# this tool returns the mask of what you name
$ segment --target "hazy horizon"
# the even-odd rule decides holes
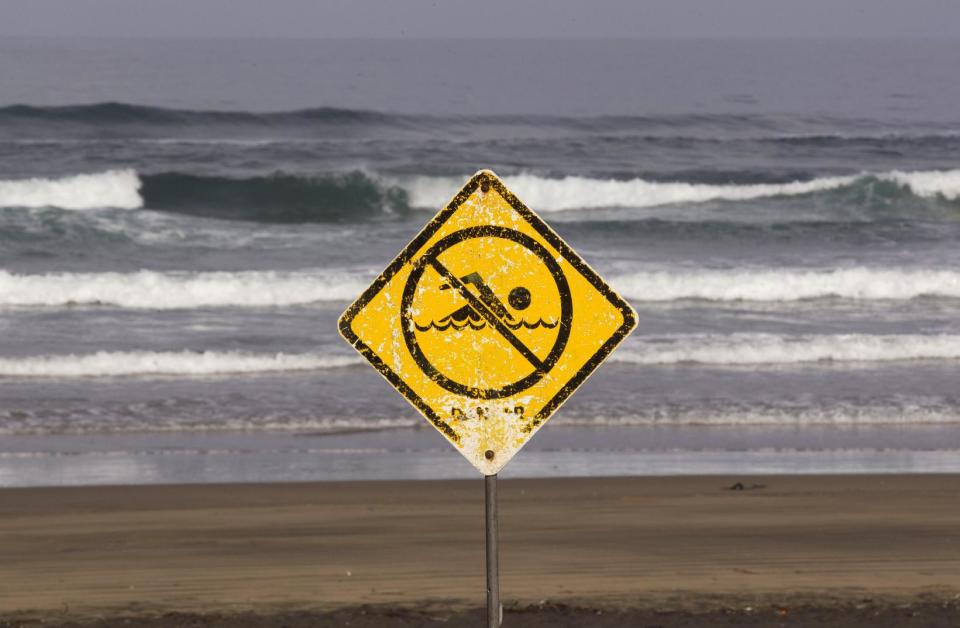
[[[267,35],[221,35],[217,34],[195,35],[158,34],[154,35],[88,35],[84,34],[56,35],[31,34],[27,35],[0,33],[0,39],[65,40],[177,40],[206,41],[210,40],[314,42],[326,41],[445,42],[468,41],[472,42],[523,41],[554,42],[570,41],[577,42],[667,42],[671,41],[734,42],[778,42],[827,40],[832,42],[847,41],[900,41],[953,42],[960,41],[960,35],[941,35],[933,36],[911,35],[880,35],[858,36],[821,35],[763,36],[741,35],[719,36],[702,35],[622,37],[588,36],[516,36],[459,38],[451,36],[364,35],[352,36],[289,36]]]
[[[491,0],[483,4],[481,14],[476,3],[460,0],[438,3],[433,0],[410,0],[401,4],[375,0],[337,0],[319,3],[308,0],[281,0],[268,4],[251,0],[198,0],[187,6],[144,0],[9,0],[0,7],[0,36],[199,38],[350,38],[416,38],[496,39],[607,38],[647,39],[736,38],[953,38],[960,36],[960,4],[929,0],[906,3],[896,0],[853,0],[840,4],[826,0],[789,1],[772,3],[765,0],[731,0],[721,3],[698,0],[649,0],[642,2],[607,0],[586,5],[572,0],[530,0],[519,2]]]

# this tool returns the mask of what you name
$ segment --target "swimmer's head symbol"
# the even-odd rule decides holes
[[[518,310],[523,310],[530,306],[531,296],[530,292],[526,287],[518,286],[511,290],[508,296],[508,302],[513,309]]]

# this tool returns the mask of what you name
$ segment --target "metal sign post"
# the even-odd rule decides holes
[[[502,621],[502,609],[499,592],[498,532],[497,491],[497,474],[485,475],[485,503],[486,525],[486,571],[487,593],[487,628],[499,628]]]
[[[479,171],[340,317],[339,328],[342,336],[388,380],[486,479],[487,628],[498,628],[502,620],[498,568],[497,473],[637,325],[633,309],[538,216],[528,208],[490,171]]]

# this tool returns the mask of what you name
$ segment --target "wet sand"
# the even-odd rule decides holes
[[[960,626],[960,475],[814,476],[572,479],[500,481],[502,593],[510,625],[716,625],[820,625],[843,618],[844,625]],[[397,482],[10,489],[0,490],[0,626],[43,619],[48,626],[98,620],[100,626],[120,625],[126,617],[148,626],[199,625],[474,625],[484,599],[483,482],[475,481]],[[738,481],[745,490],[729,490]]]

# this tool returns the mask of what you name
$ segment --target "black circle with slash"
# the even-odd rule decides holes
[[[573,311],[572,298],[567,280],[553,255],[541,244],[526,234],[501,226],[487,225],[463,229],[446,236],[435,243],[415,262],[406,283],[401,302],[401,329],[407,347],[415,362],[428,377],[446,390],[468,397],[482,399],[498,399],[512,396],[536,384],[554,367],[563,353],[570,335]],[[517,243],[532,252],[548,269],[556,285],[560,299],[560,313],[557,337],[547,357],[542,360],[528,348],[487,304],[471,292],[462,281],[439,261],[439,255],[451,247],[467,240],[482,237],[502,238]],[[410,310],[419,283],[427,267],[431,267],[447,281],[487,323],[511,344],[533,366],[533,371],[519,380],[498,388],[479,388],[463,384],[448,377],[431,364],[418,344]],[[528,307],[530,300],[530,291],[523,287],[512,290],[508,298],[514,306]]]

